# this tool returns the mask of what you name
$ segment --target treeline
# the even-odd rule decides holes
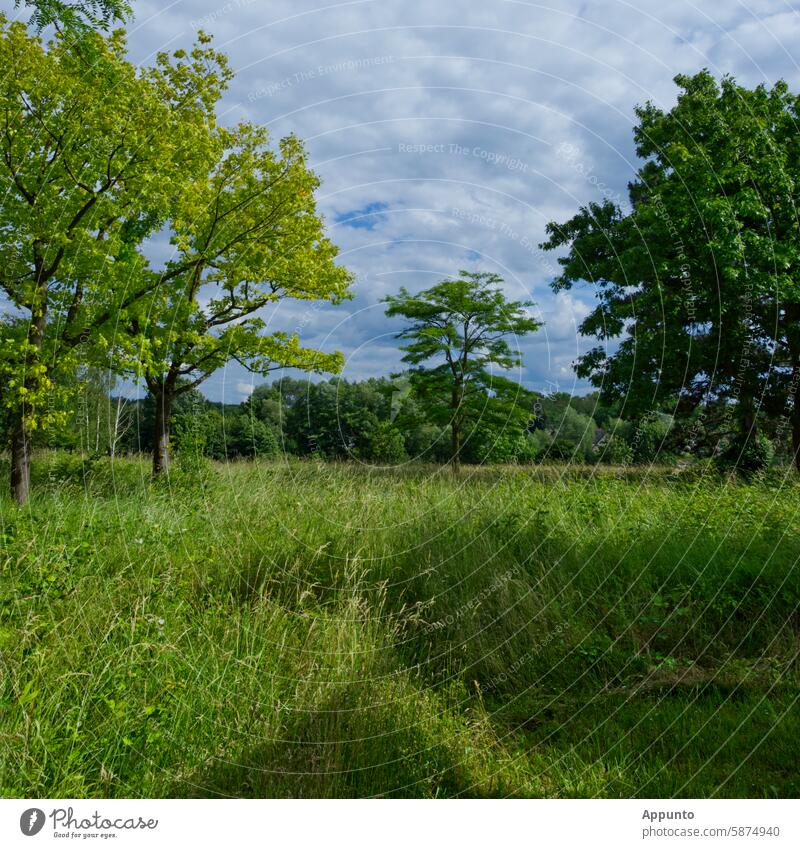
[[[273,458],[286,455],[327,460],[348,460],[377,465],[397,465],[411,461],[445,463],[451,460],[450,427],[439,425],[409,388],[409,378],[403,376],[350,381],[338,378],[317,382],[287,377],[257,386],[250,397],[241,404],[223,404],[207,400],[197,389],[181,394],[173,413],[173,442],[179,463],[194,462],[200,457],[222,461],[260,457]],[[720,466],[756,470],[771,461],[790,462],[792,454],[791,440],[779,420],[762,419],[763,439],[742,457],[729,407],[722,403],[709,405],[686,418],[676,418],[665,409],[634,418],[621,417],[618,404],[605,404],[597,392],[578,397],[560,391],[548,395],[522,390],[517,408],[527,412],[502,422],[480,417],[467,429],[460,459],[468,464],[562,462],[622,464],[677,464],[706,459]],[[152,453],[156,408],[151,396],[136,401],[120,396],[99,371],[82,377],[86,388],[66,427],[40,436],[39,446],[69,450],[93,457]]]

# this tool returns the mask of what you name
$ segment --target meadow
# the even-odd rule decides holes
[[[790,471],[749,481],[686,470],[550,466],[465,468],[457,478],[444,467],[371,468],[359,465],[275,460],[175,470],[167,480],[151,483],[145,459],[102,460],[87,466],[66,453],[37,457],[32,499],[24,509],[0,500],[0,794],[7,797],[796,797],[800,791],[800,727],[798,657],[800,581],[800,485]]]

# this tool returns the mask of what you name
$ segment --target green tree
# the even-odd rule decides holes
[[[138,71],[126,58],[126,45],[121,32],[106,38],[89,31],[82,42],[92,49],[91,63],[59,36],[46,47],[20,23],[10,23],[0,15],[0,67],[14,69],[0,78],[0,244],[0,290],[20,320],[0,324],[0,377],[9,424],[12,453],[11,486],[19,504],[29,497],[30,433],[56,422],[61,376],[73,373],[79,361],[90,365],[105,362],[117,324],[125,323],[157,281],[141,274],[144,263],[138,244],[172,212],[174,194],[202,174],[198,166],[205,160],[214,105],[229,77],[224,58],[207,46],[205,37],[191,53],[159,54],[155,66]],[[115,345],[120,359],[133,355],[136,343]]]
[[[366,458],[373,462],[388,465],[398,465],[408,460],[403,435],[391,422],[384,421],[377,424],[370,436]]]
[[[589,205],[564,224],[550,223],[544,249],[568,248],[553,289],[562,290],[586,280],[594,289],[600,303],[581,325],[581,332],[605,342],[614,336],[623,338],[613,354],[600,345],[579,359],[576,371],[601,389],[603,402],[625,401],[620,410],[633,419],[672,400],[681,415],[722,398],[744,436],[755,435],[761,398],[774,396],[773,405],[789,410],[796,431],[795,448],[800,450],[800,405],[791,403],[791,385],[800,383],[800,233],[797,222],[800,157],[796,142],[800,103],[783,82],[748,90],[727,77],[718,83],[706,70],[692,77],[678,76],[675,80],[681,90],[676,106],[667,112],[649,103],[637,109],[636,148],[643,163],[630,189],[631,210],[627,213],[609,202]]]
[[[387,317],[400,316],[411,322],[397,337],[408,341],[403,360],[412,366],[409,375],[416,393],[425,399],[435,420],[441,425],[449,423],[451,434],[450,461],[455,472],[459,470],[464,425],[482,418],[502,417],[516,414],[518,398],[523,391],[519,385],[495,372],[521,366],[521,355],[512,349],[508,339],[536,331],[542,325],[526,313],[532,301],[509,301],[501,289],[503,279],[496,274],[461,271],[458,278],[445,280],[413,296],[403,287],[398,295],[387,297]]]
[[[107,29],[113,22],[124,22],[131,16],[131,5],[125,0],[84,0],[77,2],[64,2],[64,0],[24,0],[24,5],[33,9],[31,23],[38,32],[50,25],[63,28],[68,31],[80,34],[91,28]],[[15,7],[22,5],[23,0],[15,0]]]
[[[226,452],[229,457],[250,457],[261,456],[274,457],[280,453],[280,446],[273,430],[266,424],[257,418],[249,411],[245,410],[237,415],[226,416],[225,423],[225,432]]]
[[[569,443],[574,446],[574,454],[581,459],[591,459],[593,455],[592,451],[594,443],[596,428],[594,420],[587,415],[580,413],[571,405],[564,408],[563,412],[552,424],[552,432],[555,440]]]
[[[270,145],[265,128],[242,124],[234,129],[216,129],[215,146],[206,163],[206,170],[178,200],[171,213],[173,256],[161,273],[146,272],[156,281],[156,294],[146,314],[134,318],[129,327],[133,337],[146,336],[148,358],[138,372],[157,403],[152,468],[156,476],[168,467],[171,411],[175,398],[205,381],[215,371],[233,359],[258,374],[288,366],[318,372],[340,370],[343,356],[302,347],[296,333],[264,333],[265,322],[258,312],[284,298],[338,302],[348,296],[351,273],[334,262],[338,250],[323,233],[323,223],[316,211],[314,193],[320,181],[308,168],[303,144],[293,136],[282,139],[276,151]]]

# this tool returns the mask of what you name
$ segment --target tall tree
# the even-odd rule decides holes
[[[631,416],[662,405],[665,399],[674,398],[678,412],[689,412],[701,404],[724,400],[744,439],[756,433],[757,413],[765,399],[791,408],[788,383],[800,379],[800,231],[797,218],[800,153],[796,142],[800,100],[782,82],[749,90],[727,77],[718,83],[706,70],[691,77],[679,76],[674,79],[681,90],[676,106],[667,112],[649,103],[637,109],[636,146],[643,163],[630,187],[631,211],[625,214],[612,203],[590,204],[564,224],[550,223],[544,249],[568,248],[552,288],[562,291],[584,281],[593,287],[599,303],[582,324],[581,333],[603,340],[622,338],[614,353],[599,345],[578,360],[576,371],[601,389],[604,401],[624,400],[624,411]],[[800,450],[800,404],[789,411],[796,423],[796,450]]]
[[[454,471],[459,471],[465,423],[484,417],[503,417],[515,413],[522,389],[518,384],[496,372],[521,366],[521,353],[512,349],[508,339],[536,331],[542,324],[528,315],[527,309],[535,304],[531,301],[508,301],[502,289],[503,279],[497,274],[461,271],[457,279],[447,279],[415,295],[402,287],[398,295],[387,297],[387,316],[401,316],[411,323],[396,337],[409,341],[402,348],[405,352],[403,360],[412,366],[408,373],[416,393],[425,399],[440,424],[449,424],[451,433],[450,460]]]
[[[173,257],[161,273],[148,273],[158,282],[153,300],[129,325],[132,336],[146,338],[147,357],[138,371],[157,403],[152,468],[157,476],[169,466],[170,418],[175,397],[198,386],[231,359],[259,374],[288,366],[311,371],[339,371],[343,356],[302,347],[298,335],[279,331],[265,334],[266,322],[258,312],[282,299],[342,301],[348,295],[352,274],[334,262],[338,250],[324,234],[322,218],[317,214],[314,193],[320,181],[307,166],[303,144],[292,135],[280,141],[277,151],[270,144],[265,128],[244,124],[235,129],[218,129],[215,134],[217,146],[207,160],[205,173],[180,197],[171,214]]]
[[[52,423],[52,393],[58,389],[59,371],[75,370],[78,358],[90,363],[113,345],[124,354],[124,345],[111,339],[118,322],[126,322],[156,281],[141,272],[146,266],[138,247],[144,237],[157,229],[174,207],[174,197],[199,175],[207,158],[216,102],[229,76],[224,58],[208,47],[205,37],[190,53],[160,54],[154,67],[138,71],[126,58],[124,37],[119,32],[106,39],[90,31],[81,42],[91,48],[91,63],[59,36],[46,47],[19,24],[0,17],[0,66],[14,70],[0,78],[0,288],[7,310],[18,319],[0,324],[0,377],[4,382],[2,397],[8,414],[12,452],[11,489],[19,504],[28,499],[31,431]]]

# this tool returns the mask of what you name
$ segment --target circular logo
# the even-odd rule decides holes
[[[44,826],[45,820],[45,814],[40,808],[31,808],[24,811],[20,818],[20,828],[23,834],[30,836],[38,834]]]

